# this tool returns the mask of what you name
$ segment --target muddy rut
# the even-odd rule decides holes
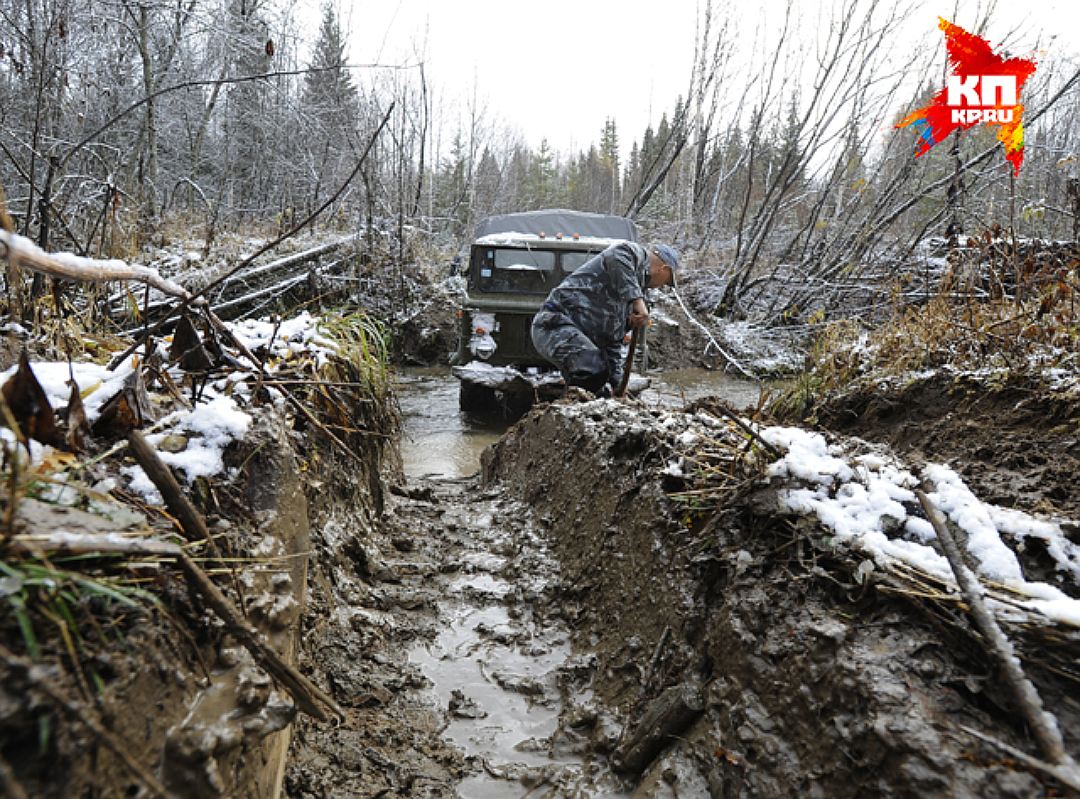
[[[672,450],[689,436],[709,435],[707,413],[600,401],[538,408],[483,452],[483,476],[432,476],[441,462],[437,444],[416,443],[409,475],[388,484],[339,471],[316,492],[313,543],[317,551],[302,663],[347,711],[339,727],[299,722],[284,783],[288,796],[427,797],[979,796],[1012,799],[1058,791],[962,731],[966,724],[1023,749],[1026,732],[978,643],[952,615],[903,596],[860,585],[816,529],[780,517],[753,491],[706,515],[680,516],[669,498]],[[1080,714],[1069,680],[1049,669],[1033,668],[1031,675],[1058,716],[1071,747]],[[438,384],[418,406],[437,412]]]
[[[559,721],[569,702],[582,700],[568,691],[584,664],[571,655],[567,625],[552,598],[559,585],[558,569],[530,512],[521,504],[481,490],[475,478],[417,478],[391,489],[380,525],[359,553],[360,574],[335,588],[351,596],[353,601],[312,633],[306,648],[313,667],[325,673],[336,699],[347,709],[348,719],[338,728],[311,726],[299,730],[285,784],[290,796],[470,796],[619,795],[601,762],[584,762],[580,737],[560,730]]]

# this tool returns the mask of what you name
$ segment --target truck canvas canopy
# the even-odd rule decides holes
[[[580,237],[638,241],[637,227],[632,220],[618,216],[574,211],[565,209],[546,209],[542,210],[499,215],[486,218],[477,225],[474,237],[478,240],[494,234],[517,233],[540,235],[553,239],[557,237],[567,238]]]

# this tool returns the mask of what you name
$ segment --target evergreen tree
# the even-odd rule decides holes
[[[599,158],[603,173],[601,177],[600,190],[600,206],[594,210],[604,210],[610,213],[615,213],[620,199],[620,187],[619,180],[620,170],[619,145],[616,124],[614,118],[608,118],[605,122],[601,137]]]
[[[347,44],[332,6],[328,3],[324,8],[322,20],[309,67],[312,71],[305,76],[304,87],[304,103],[309,112],[315,114],[326,128],[347,123],[355,110],[357,91],[347,67],[346,51]]]

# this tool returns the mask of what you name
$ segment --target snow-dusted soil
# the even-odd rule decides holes
[[[966,731],[968,727],[1037,755],[997,668],[970,627],[951,576],[911,490],[919,482],[968,543],[972,565],[987,586],[991,608],[1017,646],[1021,661],[1056,715],[1070,752],[1080,744],[1080,712],[1071,665],[1080,649],[1076,532],[1071,479],[1044,485],[1046,501],[1012,502],[1007,494],[982,490],[1005,481],[993,462],[979,465],[981,480],[964,478],[972,470],[953,458],[915,459],[867,441],[777,425],[758,427],[759,434],[777,448],[739,466],[740,433],[714,405],[700,401],[688,412],[649,410],[603,401],[533,411],[488,453],[485,470],[490,485],[526,502],[545,522],[562,566],[562,600],[574,631],[573,644],[596,658],[577,686],[595,697],[591,716],[633,731],[673,686],[698,686],[704,695],[704,711],[672,736],[634,784],[639,796],[950,796],[1017,797],[1043,794],[1048,785]],[[943,405],[935,426],[923,419],[921,427],[961,452],[975,422]],[[1059,445],[1075,454],[1076,415],[1073,409]],[[1021,441],[1038,432],[1017,424],[1011,435]],[[1071,498],[1058,507],[1051,498],[1066,494]]]

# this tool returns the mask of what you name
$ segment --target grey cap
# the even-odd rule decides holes
[[[673,270],[678,269],[679,263],[679,254],[675,249],[665,244],[655,244],[652,249],[655,254],[666,264]]]

